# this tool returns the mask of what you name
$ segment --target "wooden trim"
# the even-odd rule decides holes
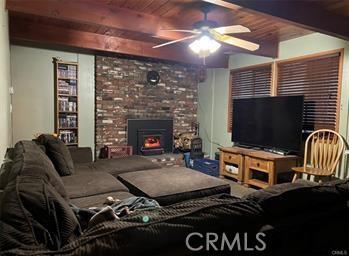
[[[228,110],[227,129],[228,133],[231,133],[232,131],[232,96],[232,74],[230,71],[229,76],[229,80],[228,97]]]
[[[340,48],[340,49],[331,50],[327,51],[319,52],[311,54],[304,55],[295,57],[282,60],[278,60],[274,62],[276,62],[276,64],[283,63],[281,64],[291,62],[299,60],[304,60],[313,58],[320,57],[327,55],[336,54],[334,53],[339,53],[341,54],[343,52],[344,48]]]
[[[262,63],[248,66],[232,69],[231,68],[230,73],[234,72],[247,70],[250,69],[257,68],[269,65],[271,65],[275,62],[264,62],[266,63]]]
[[[339,65],[338,83],[337,102],[336,122],[336,132],[339,132],[340,112],[341,108],[341,94],[343,78],[343,73],[344,55],[344,48],[343,48],[338,52],[340,52]]]
[[[278,71],[277,66],[275,62],[272,63],[271,82],[271,96],[277,96],[278,79]]]
[[[78,62],[72,62],[58,61],[59,60],[55,61],[57,64],[61,64],[74,65],[78,66],[79,65]],[[77,78],[74,80],[79,80]]]

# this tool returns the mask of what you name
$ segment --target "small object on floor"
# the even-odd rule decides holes
[[[121,201],[118,199],[114,199],[113,197],[109,196],[108,196],[105,201],[104,204],[107,205],[111,205],[115,203]]]
[[[96,225],[105,221],[108,221],[119,220],[119,217],[115,214],[113,210],[110,206],[106,206],[100,211],[94,215],[93,215],[88,224],[88,227],[91,227]]]

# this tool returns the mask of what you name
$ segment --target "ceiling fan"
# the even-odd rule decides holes
[[[172,44],[188,40],[195,39],[189,46],[190,49],[201,57],[206,57],[219,49],[221,45],[219,42],[222,42],[226,44],[252,51],[259,49],[259,45],[255,43],[244,40],[236,37],[230,36],[228,34],[238,33],[242,33],[251,32],[248,28],[241,25],[236,25],[220,27],[217,22],[213,21],[207,19],[207,15],[210,10],[210,6],[205,5],[202,9],[204,15],[204,19],[193,24],[193,30],[173,29],[165,29],[161,31],[178,32],[189,33],[193,35],[182,38],[161,44],[152,47],[154,48],[158,48]]]

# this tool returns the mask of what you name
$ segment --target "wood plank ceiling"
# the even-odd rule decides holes
[[[203,1],[215,4],[220,6],[224,6],[229,9],[243,8],[252,15],[262,15],[267,18],[271,19],[275,21],[285,22],[304,29],[311,30],[341,38],[345,40],[349,40],[349,27],[345,25],[349,23],[348,11],[349,11],[349,0],[299,0],[295,1],[291,0],[274,0],[272,1],[266,0],[204,0]]]
[[[200,9],[204,1],[194,0],[83,0],[78,1],[64,0],[29,0],[25,1],[19,0],[7,0],[7,7],[10,13],[10,37],[13,42],[31,42],[63,45],[102,51],[114,52],[166,59],[191,63],[201,63],[199,59],[188,52],[188,42],[173,46],[156,49],[151,49],[152,45],[172,39],[185,36],[185,34],[165,34],[161,32],[161,28],[191,29],[193,23],[203,19],[203,15]],[[243,24],[253,32],[245,34],[237,34],[235,36],[261,44],[261,48],[252,54],[273,57],[277,57],[278,47],[278,42],[302,36],[313,32],[278,19],[273,19],[267,16],[250,12],[244,8],[238,7],[230,9],[215,5],[207,17],[217,22],[222,26]],[[225,46],[217,55],[208,59],[208,65],[215,67],[227,67],[227,58],[226,51],[245,52],[241,49]],[[323,4],[323,8],[336,9],[342,12],[342,5]],[[79,41],[78,37],[83,37],[85,42]],[[55,38],[54,33],[49,31],[59,33]],[[92,36],[96,35],[95,41]]]

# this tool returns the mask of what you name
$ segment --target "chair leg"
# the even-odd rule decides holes
[[[292,183],[296,181],[298,179],[299,175],[299,174],[297,171],[294,175],[292,182]]]

